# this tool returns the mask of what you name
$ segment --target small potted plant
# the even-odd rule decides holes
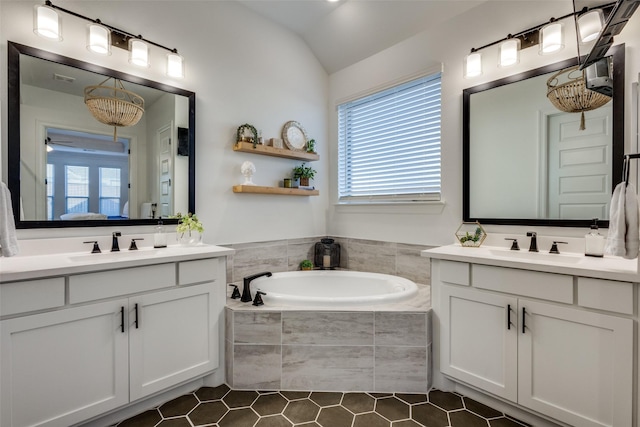
[[[189,245],[194,245],[200,243],[204,229],[202,224],[195,214],[189,213],[184,217],[180,212],[174,217],[178,219],[178,224],[176,228],[177,238],[182,244]]]
[[[293,170],[293,180],[299,180],[301,186],[309,186],[309,179],[313,179],[317,171],[310,167],[305,165],[303,162],[300,166],[296,166]]]
[[[310,153],[314,153],[315,151],[315,139],[310,139],[307,143],[307,152]]]
[[[312,261],[306,259],[300,262],[300,269],[303,270],[312,270],[314,266],[313,265]]]

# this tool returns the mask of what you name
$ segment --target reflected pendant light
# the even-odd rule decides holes
[[[472,51],[470,54],[465,57],[464,66],[464,78],[471,78],[479,76],[482,74],[482,56],[480,52],[476,52]]]
[[[44,5],[38,5],[34,7],[34,33],[43,37],[60,41],[62,40],[61,25],[61,19],[57,12],[51,7]]]
[[[519,62],[520,44],[520,40],[515,38],[510,38],[505,41],[499,46],[499,57],[498,66],[502,68],[514,65]]]
[[[178,54],[178,53],[174,51],[167,54],[167,65],[166,74],[171,77],[180,78],[184,78],[184,64],[183,57]]]
[[[135,65],[143,67],[149,67],[148,49],[148,45],[142,40],[138,39],[130,39],[129,44],[129,62]]]
[[[540,29],[540,48],[539,53],[542,55],[553,53],[558,51],[564,48],[562,30],[562,24],[558,22],[551,22]]]
[[[103,55],[111,55],[111,31],[106,27],[97,23],[92,23],[87,26],[87,49],[95,53]]]
[[[597,38],[602,28],[604,19],[603,18],[603,13],[601,9],[596,9],[579,16],[577,20],[578,30],[581,43],[589,43]]]

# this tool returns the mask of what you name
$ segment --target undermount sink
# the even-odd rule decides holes
[[[525,261],[534,262],[538,261],[541,262],[546,262],[566,264],[577,264],[584,260],[584,256],[575,254],[554,254],[542,252],[531,252],[524,250],[518,251],[514,251],[506,249],[489,249],[490,254],[497,257],[512,259],[517,259]]]

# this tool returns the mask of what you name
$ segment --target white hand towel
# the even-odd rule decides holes
[[[15,224],[13,212],[10,192],[6,185],[2,182],[0,182],[0,240],[1,256],[8,257],[16,255],[19,251],[15,228]]]
[[[626,188],[625,183],[622,182],[615,187],[610,205],[609,226],[605,250],[606,253],[617,256],[624,256],[626,252],[625,244],[626,228],[625,210]]]
[[[635,188],[632,184],[628,184],[625,194],[625,220],[626,224],[625,243],[625,251],[624,258],[629,259],[634,259],[638,257],[640,245],[639,217],[640,213],[639,212],[638,199]]]

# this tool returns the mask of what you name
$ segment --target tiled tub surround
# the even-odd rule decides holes
[[[235,389],[338,391],[359,391],[427,393],[431,382],[431,310],[413,311],[310,311],[257,309],[247,308],[235,300],[226,307],[226,376],[228,384]]]
[[[341,245],[341,258],[340,267],[346,269],[354,271],[362,271],[395,275],[406,278],[420,284],[429,284],[430,278],[430,267],[429,260],[421,256],[421,251],[430,248],[425,246],[398,243],[335,237],[331,237]],[[222,245],[236,250],[235,254],[228,257],[227,268],[227,281],[232,282],[241,282],[244,277],[263,271],[279,272],[299,270],[299,262],[305,259],[313,260],[314,246],[325,235],[312,238],[297,239]]]

